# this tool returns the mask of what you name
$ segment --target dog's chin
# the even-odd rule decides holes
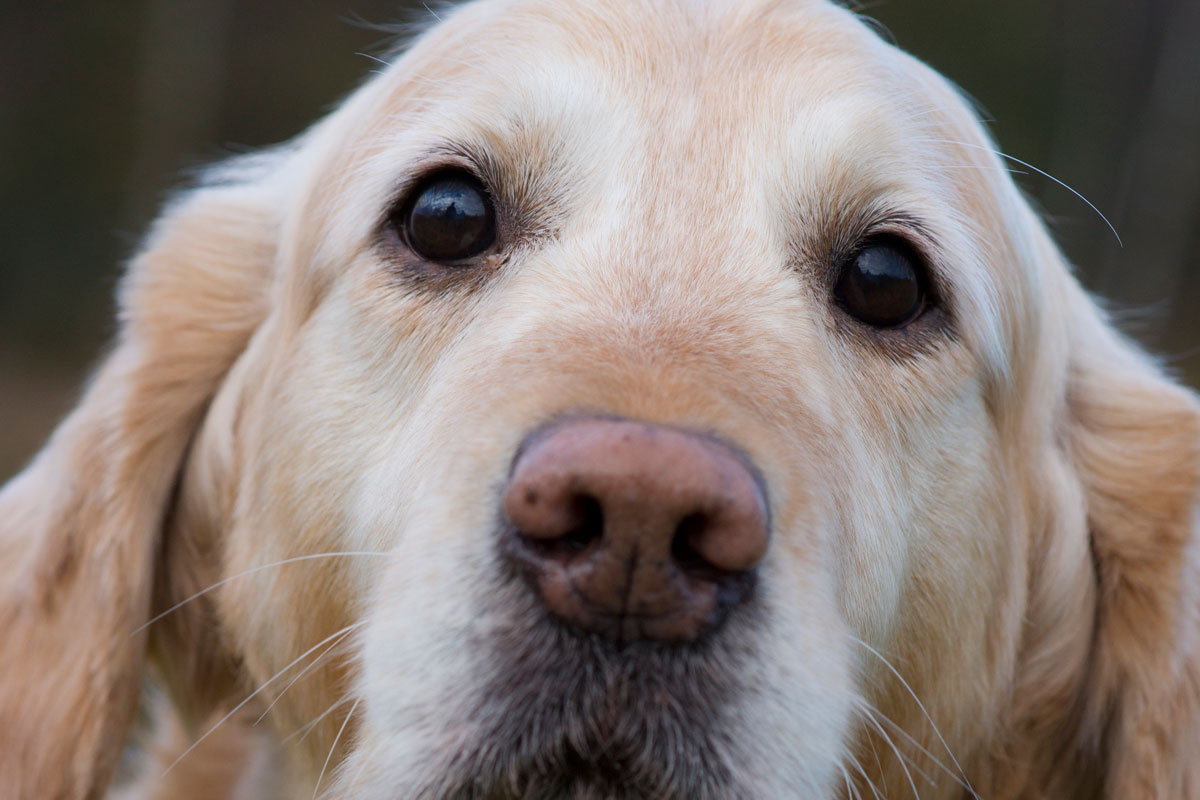
[[[455,800],[697,800],[740,798],[730,766],[736,759],[728,722],[739,698],[738,665],[751,651],[747,635],[732,635],[754,627],[748,618],[686,646],[647,642],[617,643],[597,635],[574,632],[557,624],[542,611],[530,608],[494,639],[490,675],[470,712],[478,735],[474,746],[459,752],[452,772],[460,778],[441,796]]]

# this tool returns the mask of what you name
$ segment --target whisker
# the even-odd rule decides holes
[[[985,165],[953,164],[951,165],[941,165],[938,169],[947,170],[970,170],[986,172],[994,171],[994,167]],[[1013,167],[1008,167],[1007,170],[1010,174],[1027,175],[1032,173]]]
[[[866,719],[875,729],[895,754],[901,767],[905,774],[913,794],[915,800],[919,800],[919,794],[909,766],[916,770],[932,787],[937,785],[929,776],[902,753],[894,741],[876,720],[867,715]]]
[[[386,60],[365,52],[359,52],[355,55],[365,58],[386,68],[391,68],[391,63]],[[377,72],[374,74],[382,74]]]
[[[282,740],[280,744],[285,744],[298,737],[298,741],[303,741],[320,722],[335,710],[351,700],[353,695],[347,695],[331,704],[319,715],[308,723],[295,731]]]
[[[869,644],[856,636],[850,635],[851,640],[855,642],[877,657],[881,662],[900,682],[912,698],[932,728],[939,741],[946,750],[954,766],[965,783],[967,790],[975,800],[979,800],[977,793],[973,790],[965,773],[933,719],[915,692],[896,668],[881,654]]]
[[[160,777],[164,777],[181,761],[223,724],[231,718],[242,708],[288,670],[319,648],[325,645],[332,639],[367,624],[366,619],[344,627],[327,637],[303,653],[262,684],[203,734],[167,766]]]
[[[847,792],[846,796],[848,800],[862,800],[861,795],[852,784],[849,773],[845,766],[840,764],[839,769],[842,773]]]
[[[936,757],[901,726],[878,709],[863,701],[860,710],[876,717],[890,726],[929,759],[935,765],[941,769],[965,790],[969,792],[978,800],[978,796],[974,794],[973,789],[948,766]]]
[[[334,739],[315,786],[312,798],[312,800],[316,800],[320,786],[327,768],[338,743],[346,727],[357,708],[361,698],[354,701],[355,702],[346,716]]]
[[[308,665],[295,676],[271,702],[253,724],[257,725],[263,720],[273,707],[293,685],[297,682],[312,669],[330,652],[341,643],[349,635],[350,631],[345,631],[342,636],[330,644]]]
[[[852,767],[863,779],[871,791],[872,795],[875,800],[884,800],[879,790],[871,780],[858,760],[856,756],[850,755],[849,760]],[[882,767],[880,764],[880,771],[882,774]],[[875,759],[878,761],[877,754]]]
[[[442,17],[437,14],[430,6],[427,2],[422,2],[422,5],[427,12],[439,23],[442,23],[443,21]]]
[[[1047,172],[1027,162],[996,149],[966,142],[940,139],[925,139],[926,142],[960,146],[985,151],[1018,164],[1033,171],[1057,184],[1071,193],[1083,202],[1095,213],[1099,216],[1115,237],[1119,246],[1123,248],[1123,242],[1115,227],[1103,213],[1090,201],[1082,194],[1066,183]]]
[[[135,636],[156,622],[162,619],[187,604],[219,588],[234,580],[283,565],[318,559],[339,557],[382,556],[388,556],[392,553],[385,551],[343,551],[312,554],[298,556],[254,567],[227,577],[197,592],[172,606],[141,625],[132,632],[130,636]]]
[[[874,740],[871,740],[870,743],[873,757],[876,762],[877,769],[879,774],[882,775],[884,771],[881,760],[879,756],[877,748],[875,746]]]

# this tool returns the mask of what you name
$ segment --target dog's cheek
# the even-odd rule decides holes
[[[842,474],[832,483],[834,542],[842,610],[856,639],[854,650],[859,679],[869,705],[911,734],[927,752],[944,751],[939,735],[955,743],[958,757],[985,740],[996,727],[1004,687],[1012,671],[1020,636],[1025,587],[1026,522],[1015,499],[1022,496],[1005,459],[979,385],[968,377],[919,395],[899,396],[900,387],[880,382],[872,392],[847,392],[847,396],[874,397],[872,405],[848,403],[851,418],[831,466]],[[864,722],[857,752],[869,754],[877,734]],[[885,762],[885,772],[904,782],[901,767]],[[888,748],[881,739],[873,746]]]
[[[303,671],[307,670],[273,707],[268,720],[282,736],[289,736],[344,699],[353,685],[361,621],[373,587],[388,558],[395,529],[384,526],[365,528],[355,522],[356,503],[386,509],[405,502],[402,486],[385,486],[376,491],[364,491],[363,481],[370,465],[383,461],[396,444],[389,434],[402,415],[356,380],[363,364],[343,349],[342,312],[333,301],[298,330],[284,330],[277,319],[256,343],[238,372],[244,383],[230,397],[229,437],[233,442],[221,467],[221,506],[227,509],[218,548],[220,575],[229,580],[213,593],[222,629],[245,673],[241,681],[250,691],[262,689],[255,702],[265,708]],[[307,754],[302,763],[322,764],[344,717],[331,712],[298,746]],[[218,454],[223,433],[213,426],[209,453]]]

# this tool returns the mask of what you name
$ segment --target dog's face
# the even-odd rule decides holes
[[[826,798],[875,791],[894,797],[1014,796],[1030,787],[1117,792],[1152,777],[1167,795],[1190,780],[1171,749],[1194,739],[1195,696],[1184,695],[1195,600],[1185,594],[1198,439],[1195,406],[1104,325],[1008,178],[970,111],[938,76],[879,40],[849,12],[823,3],[555,3],[527,0],[464,5],[293,146],[233,168],[168,214],[127,283],[124,338],[65,434],[4,497],[27,527],[57,532],[23,562],[41,581],[14,613],[47,661],[62,642],[41,631],[103,594],[101,578],[134,573],[125,603],[94,635],[128,634],[148,616],[224,580],[150,628],[155,659],[182,706],[195,716],[255,694],[278,733],[291,786],[348,798]],[[70,464],[113,446],[130,450],[96,480],[104,499],[31,505]],[[107,741],[63,786],[84,793],[113,760]],[[94,708],[98,741],[128,716],[109,699]],[[29,786],[53,759],[53,735],[30,746]],[[103,513],[113,546],[69,521]],[[136,663],[137,636],[97,661]],[[1171,734],[1145,762],[1145,727]],[[111,554],[64,565],[64,547]],[[54,705],[33,691],[10,714]],[[1136,671],[1161,688],[1130,687]]]

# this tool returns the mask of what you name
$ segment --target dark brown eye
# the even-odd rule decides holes
[[[924,273],[918,260],[906,246],[899,242],[885,239],[871,241],[844,264],[834,290],[835,297],[845,311],[864,323],[877,328],[892,328],[902,326],[914,320],[924,309],[926,297]]]
[[[476,178],[464,171],[448,171],[433,175],[418,187],[398,222],[407,243],[419,256],[434,262],[456,262],[477,255],[490,247],[495,238],[495,213],[486,189]]]

